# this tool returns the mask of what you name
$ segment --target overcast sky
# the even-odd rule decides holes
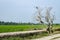
[[[55,17],[55,21],[53,22],[58,23],[60,23],[60,0],[0,0],[0,21],[2,21],[9,22],[7,21],[12,22],[10,21],[15,22],[35,22],[33,20],[33,16],[36,10],[35,7],[38,6],[42,8],[43,9],[45,9],[47,7],[53,7],[52,12],[56,12],[54,13]]]

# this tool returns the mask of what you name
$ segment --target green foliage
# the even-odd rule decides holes
[[[11,32],[20,31],[24,31],[33,30],[46,28],[46,25],[0,25],[0,33],[3,32]],[[60,25],[53,25],[53,29],[55,29],[60,28]]]
[[[0,25],[0,33],[3,32],[11,32],[20,31],[24,31],[33,30],[46,28],[46,25]],[[53,29],[55,29],[60,28],[60,25],[53,25]]]
[[[24,31],[37,29],[47,28],[43,26],[45,25],[0,25],[0,33],[3,32],[8,32],[19,31]]]

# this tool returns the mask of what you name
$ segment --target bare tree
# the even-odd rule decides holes
[[[47,23],[47,29],[48,33],[54,32],[52,30],[53,24],[54,16],[53,14],[52,16],[50,11],[52,10],[52,7],[48,7],[46,10],[46,14],[44,18],[45,18],[45,20]],[[43,18],[41,14],[42,10],[41,12],[41,8],[40,10],[37,6],[36,9],[38,10],[38,14],[36,18],[36,19],[38,22],[44,24],[42,23],[46,23],[41,19]]]
[[[51,13],[50,12],[52,8],[50,6],[48,9],[47,7],[45,19],[47,23],[48,28],[47,29],[48,33],[51,33],[52,32],[52,28],[53,24],[52,26],[53,22],[53,17],[51,17]]]
[[[37,14],[36,19],[39,23],[43,23],[42,19],[42,15],[41,14],[42,10],[37,7],[36,8],[38,11],[38,16]]]

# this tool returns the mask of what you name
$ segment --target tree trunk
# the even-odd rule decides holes
[[[48,24],[48,26],[47,30],[50,35],[52,32],[52,26],[49,22]]]

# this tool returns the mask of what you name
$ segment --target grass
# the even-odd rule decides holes
[[[60,28],[60,25],[53,25],[53,28],[56,29]]]
[[[36,29],[38,29],[47,28],[43,25],[0,25],[0,33],[5,32],[10,32],[21,31],[26,31]]]
[[[22,31],[26,31],[30,30],[39,29],[46,28],[46,26],[44,25],[0,25],[0,33],[5,32],[9,32]],[[1,40],[29,40],[35,38],[39,38],[44,36],[48,36],[48,34],[46,33],[39,33],[39,34],[31,36],[23,37],[23,38],[18,36],[16,37],[11,37],[7,38],[9,37],[1,38],[0,39]],[[54,27],[53,26],[54,29],[59,28],[60,28],[60,25],[53,25]]]
[[[39,29],[46,28],[46,25],[0,25],[0,33],[5,32],[9,32],[22,31],[26,31],[30,30]],[[60,28],[60,25],[53,25],[53,29]]]

